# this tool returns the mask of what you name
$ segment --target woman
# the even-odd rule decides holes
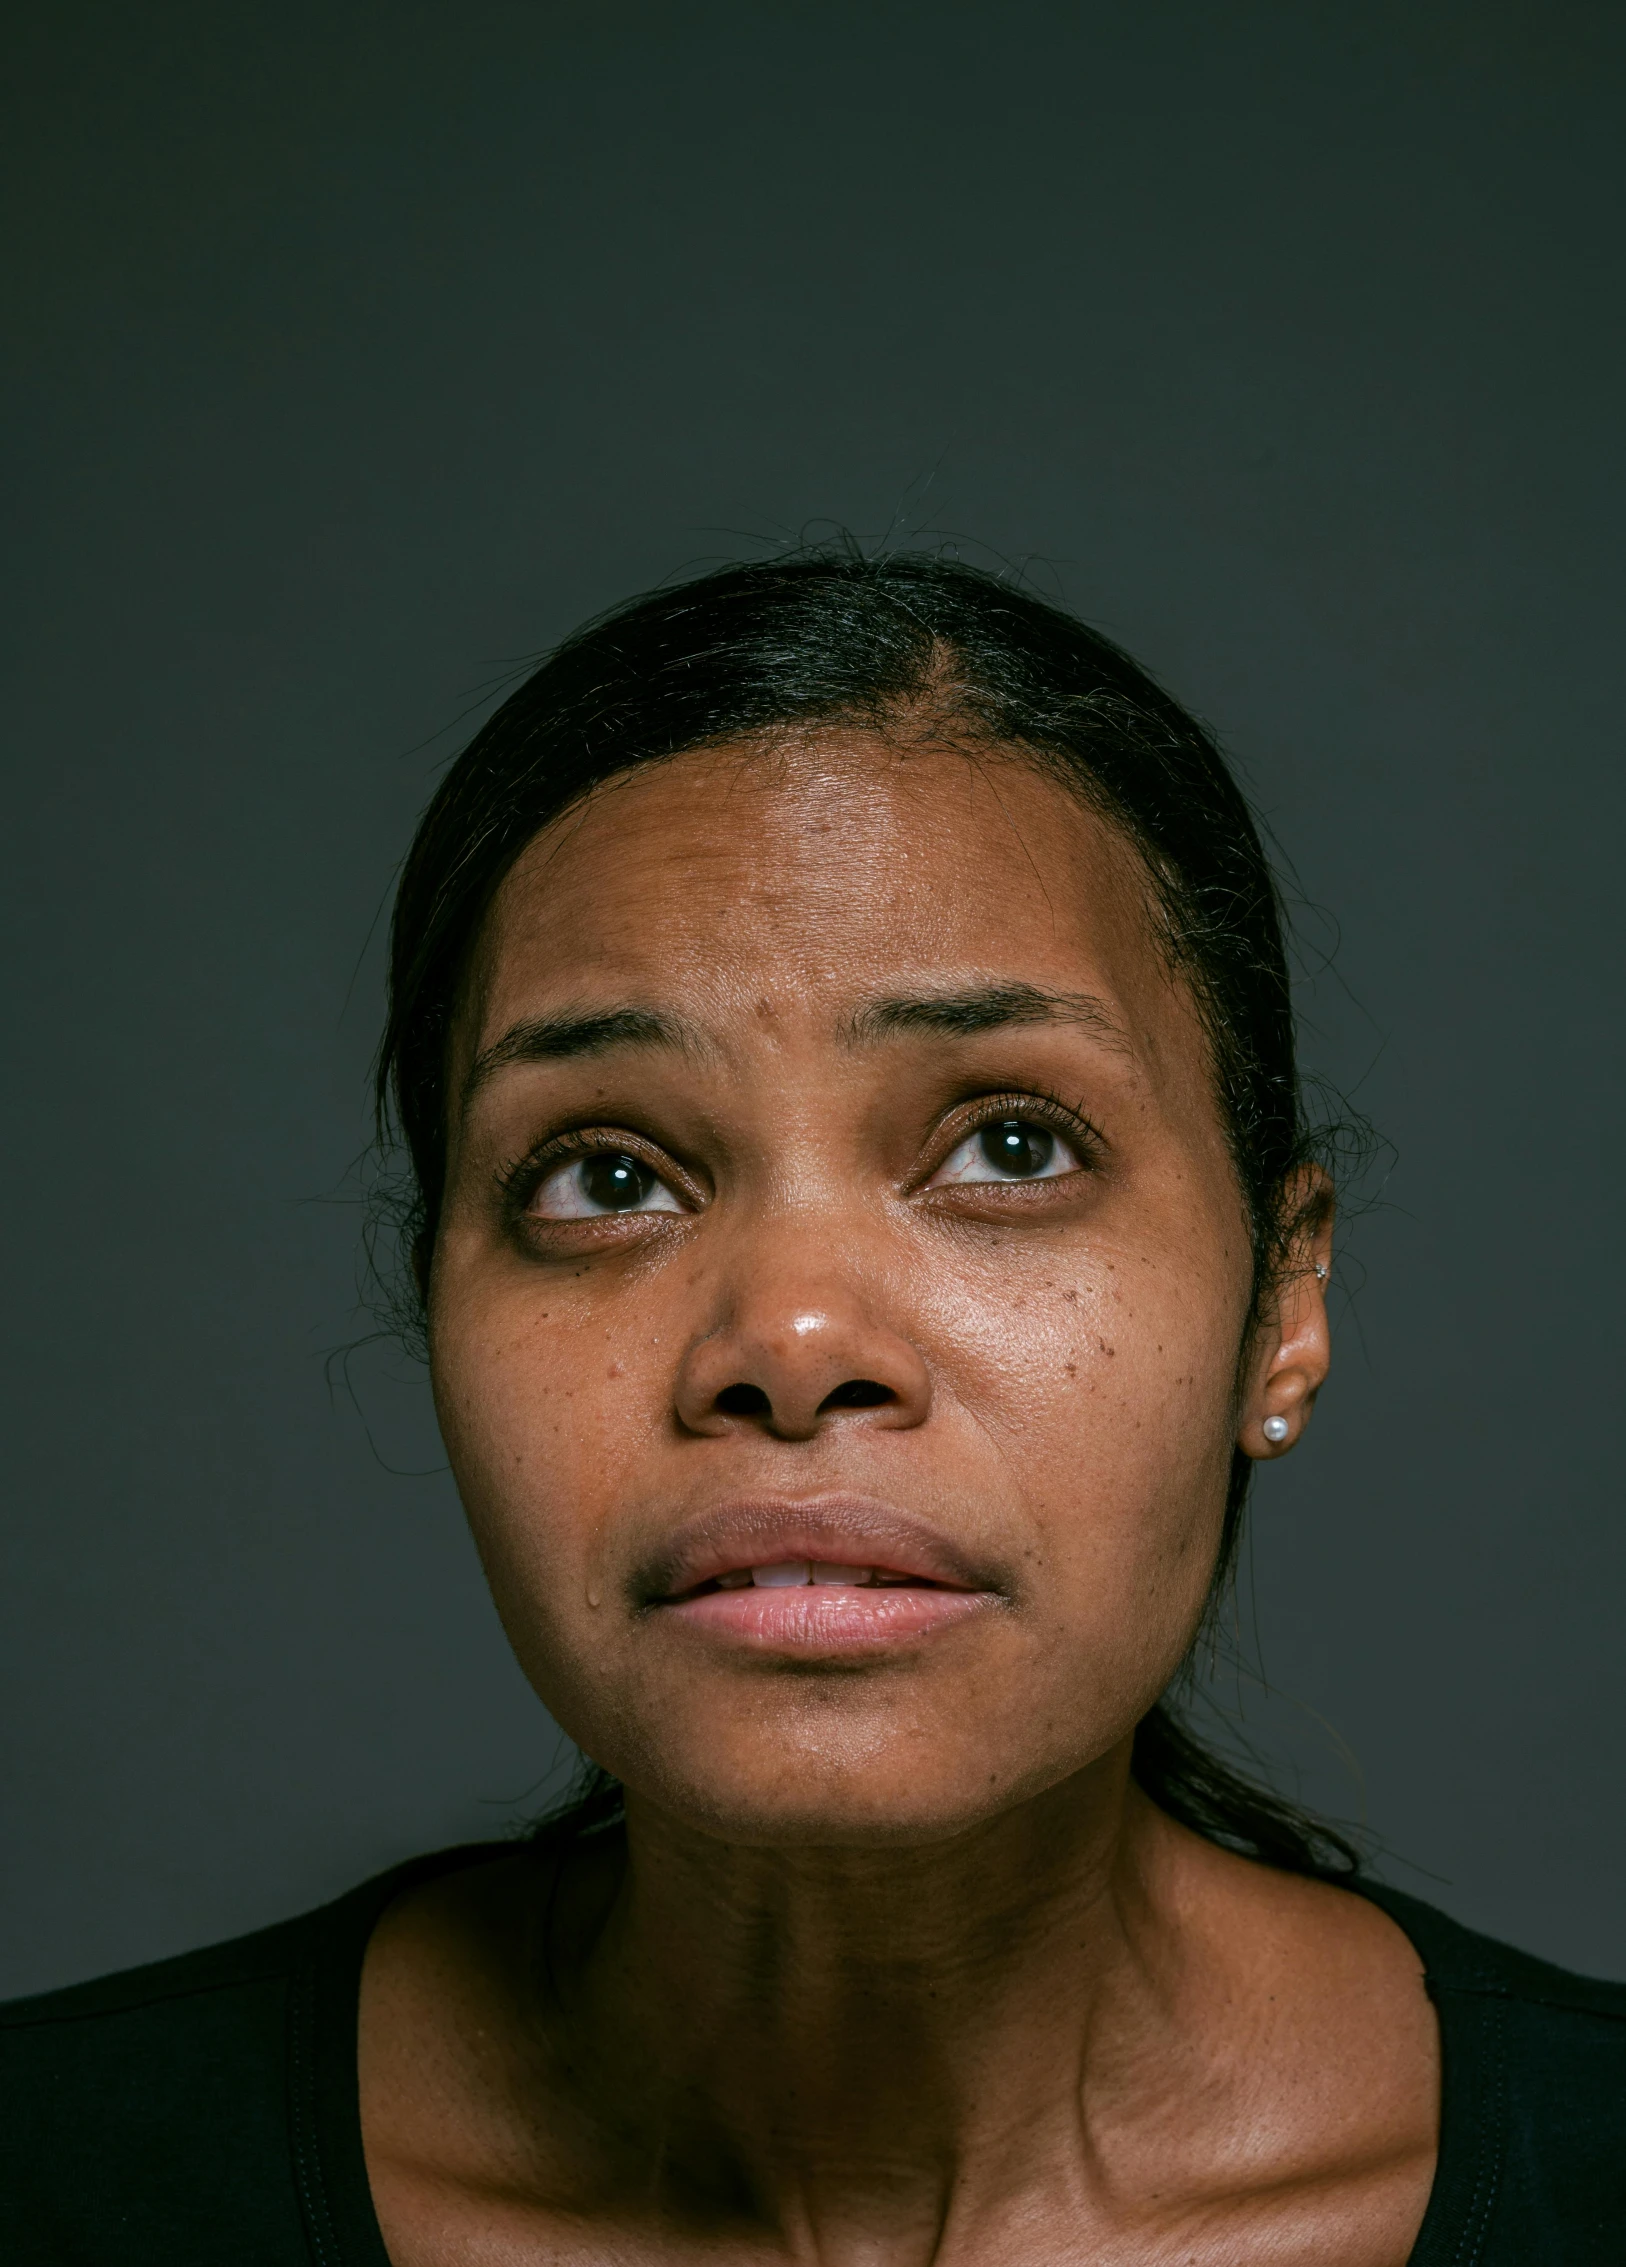
[[[381,1072],[417,1176],[413,1257],[442,1432],[506,1628],[540,1698],[598,1768],[582,1800],[523,1844],[443,1853],[259,1937],[14,2008],[4,2037],[13,2260],[424,2267],[603,2261],[1579,2263],[1626,2247],[1626,1988],[1576,1980],[1362,1880],[1347,1848],[1205,1755],[1166,1703],[1233,1555],[1250,1469],[1301,1439],[1327,1373],[1332,1191],[1300,1116],[1277,902],[1252,824],[1214,746],[1123,654],[1032,597],[950,562],[813,556],[716,574],[630,605],[567,643],[486,726],[435,797],[404,870]]]

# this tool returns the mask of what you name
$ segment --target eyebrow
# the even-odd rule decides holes
[[[1010,982],[935,994],[887,998],[871,1002],[856,1012],[848,1027],[848,1037],[858,1044],[911,1033],[949,1037],[967,1037],[1010,1026],[1069,1023],[1089,1028],[1112,1046],[1127,1053],[1130,1043],[1125,1029],[1106,1003],[1093,994],[1053,992],[1025,982]]]
[[[682,1051],[694,1045],[699,1036],[681,1021],[658,1011],[637,1007],[622,1007],[601,1012],[568,1014],[521,1020],[477,1054],[463,1083],[462,1100],[465,1106],[478,1089],[497,1071],[510,1065],[577,1059],[621,1048],[662,1048]]]
[[[1127,1052],[1130,1044],[1123,1027],[1104,1002],[1092,994],[1052,992],[1022,981],[929,994],[889,997],[867,1003],[850,1018],[844,1036],[857,1045],[913,1034],[956,1038],[1022,1025],[1070,1023],[1092,1030],[1112,1046]],[[477,1054],[462,1085],[463,1106],[496,1072],[511,1065],[578,1059],[622,1048],[691,1051],[705,1046],[701,1032],[682,1020],[655,1009],[627,1006],[591,1013],[568,1013],[519,1021]]]

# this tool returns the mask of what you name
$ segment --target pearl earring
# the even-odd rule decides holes
[[[1275,1415],[1264,1419],[1262,1426],[1262,1431],[1266,1439],[1274,1444],[1279,1444],[1286,1440],[1290,1429],[1286,1416]]]

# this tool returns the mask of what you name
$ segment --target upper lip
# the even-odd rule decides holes
[[[635,1582],[638,1595],[648,1603],[671,1601],[728,1572],[801,1560],[870,1568],[971,1590],[1002,1589],[998,1576],[926,1520],[877,1499],[833,1494],[797,1501],[769,1497],[741,1498],[716,1505],[682,1523],[647,1561]]]

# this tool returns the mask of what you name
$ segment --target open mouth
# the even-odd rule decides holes
[[[926,1523],[861,1499],[825,1499],[793,1506],[759,1502],[719,1508],[682,1533],[648,1597],[655,1623],[746,1652],[815,1660],[896,1652],[1003,1602],[991,1576],[963,1560],[953,1544]]]
[[[856,1565],[810,1560],[790,1560],[727,1570],[683,1593],[685,1599],[717,1592],[756,1589],[784,1591],[809,1587],[832,1588],[912,1588],[934,1590],[954,1590],[963,1587],[916,1574],[900,1572],[883,1566]]]

